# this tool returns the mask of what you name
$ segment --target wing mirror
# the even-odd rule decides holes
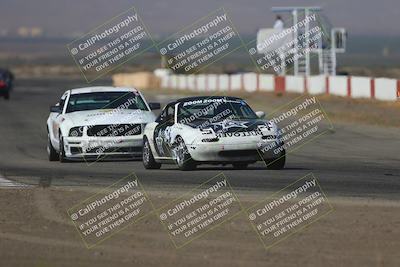
[[[54,106],[50,106],[50,112],[55,113],[61,113],[61,109],[60,106],[56,105]]]
[[[265,112],[261,111],[257,111],[256,114],[258,118],[262,119],[266,116]]]
[[[155,103],[153,102],[148,104],[151,110],[157,110],[161,109],[161,104],[159,103]]]

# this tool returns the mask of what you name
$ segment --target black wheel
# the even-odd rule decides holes
[[[55,161],[59,160],[59,155],[52,145],[51,142],[49,134],[48,135],[47,149],[48,157],[49,161]]]
[[[62,163],[67,162],[67,160],[65,156],[64,144],[63,143],[63,138],[60,132],[59,147],[60,145],[59,154],[59,161]]]
[[[4,96],[5,99],[8,100],[10,99],[10,95],[9,92],[6,92]]]
[[[152,154],[151,148],[148,140],[146,139],[148,138],[144,138],[144,143],[142,156],[143,164],[146,169],[159,169],[161,168],[161,164],[156,162]]]
[[[273,159],[266,161],[267,165],[267,168],[273,170],[279,170],[284,168],[286,159],[286,154],[284,149],[280,157],[276,159]]]
[[[175,161],[178,166],[180,170],[185,171],[192,170],[196,168],[196,163],[192,158],[182,138],[180,137],[176,137],[178,138],[177,143],[174,149]]]
[[[236,163],[232,163],[234,169],[240,170],[247,169],[248,165],[248,163],[238,162]]]

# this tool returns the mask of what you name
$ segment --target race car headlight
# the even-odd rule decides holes
[[[70,129],[69,134],[70,137],[79,137],[83,135],[83,126],[77,126],[79,127],[74,127]]]

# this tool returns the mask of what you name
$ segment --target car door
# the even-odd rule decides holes
[[[59,102],[58,105],[60,109],[60,112],[58,113],[55,112],[50,114],[51,118],[51,123],[52,135],[54,139],[52,143],[56,145],[56,147],[59,147],[59,137],[60,139],[59,133],[60,125],[63,120],[64,120],[63,115],[69,94],[68,90],[66,93],[64,93]]]
[[[154,130],[154,147],[156,148],[157,154],[161,157],[171,157],[172,152],[171,151],[171,128],[174,124],[174,112],[175,108],[174,104],[168,104],[164,109],[159,116],[156,121],[158,123]]]

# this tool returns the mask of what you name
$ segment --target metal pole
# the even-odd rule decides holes
[[[294,34],[294,51],[293,49],[294,55],[294,75],[298,75],[299,68],[298,63],[297,52],[298,54],[297,45],[298,42],[297,37],[298,39],[297,27],[295,27]],[[293,26],[297,24],[298,22],[298,14],[297,9],[294,9],[292,13],[293,19]]]
[[[323,66],[324,62],[323,55],[323,47],[322,49],[323,44],[322,40],[323,38],[321,37],[318,41],[318,55],[319,69],[319,73],[322,74],[323,74]]]
[[[336,74],[336,50],[335,52],[336,40],[335,31],[333,28],[331,31],[331,67],[332,69],[330,74],[335,76]]]
[[[306,36],[305,41],[306,42],[304,50],[305,52],[305,64],[306,64],[305,68],[305,72],[306,76],[309,76],[310,74],[310,59],[309,42],[309,38],[308,34],[309,30],[309,20],[308,22],[309,10],[307,9],[305,9],[305,18],[306,22],[305,27],[305,32]]]

